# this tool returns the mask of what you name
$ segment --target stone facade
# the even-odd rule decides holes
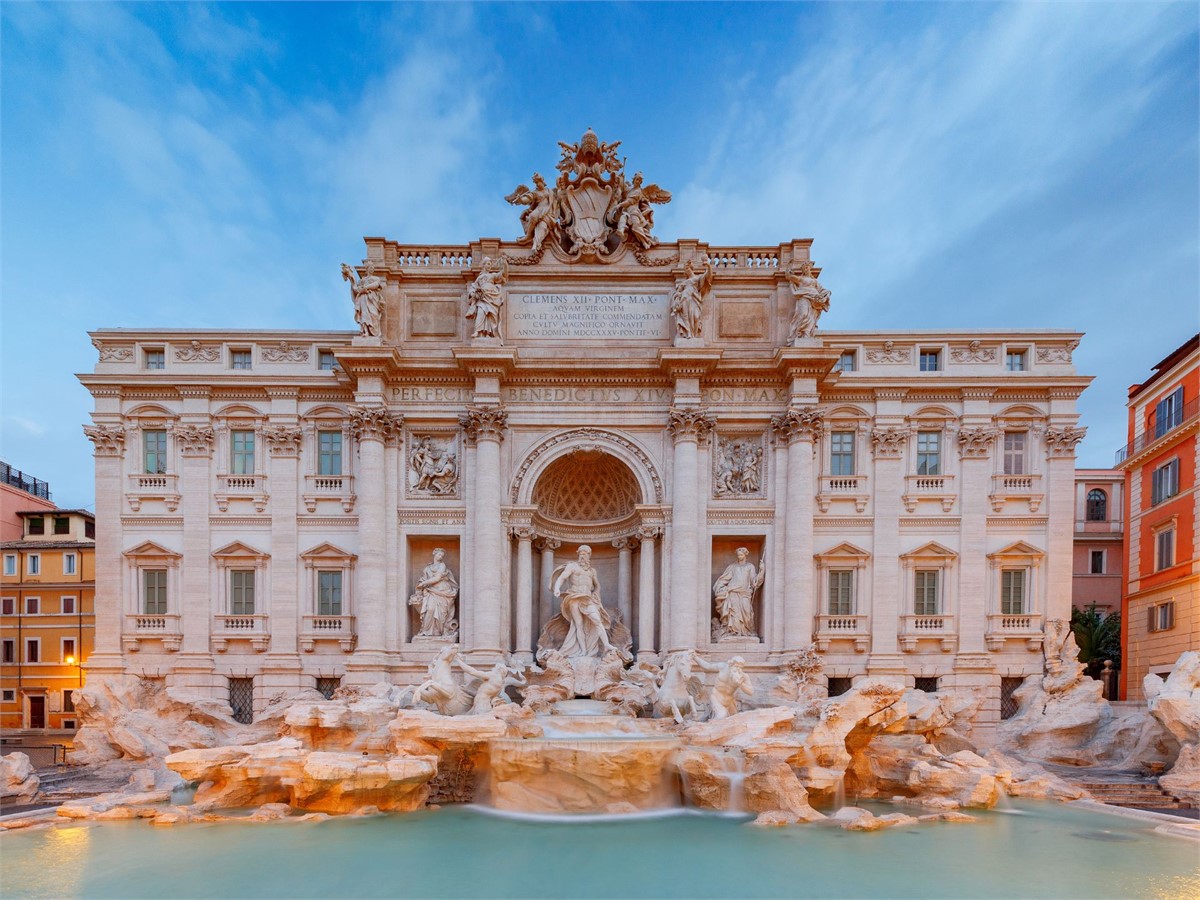
[[[338,684],[416,683],[448,639],[421,633],[421,580],[437,548],[455,577],[457,638],[471,663],[533,662],[542,630],[559,611],[550,576],[587,544],[609,618],[629,630],[638,660],[692,647],[717,660],[741,656],[751,672],[777,672],[790,655],[815,643],[831,679],[879,676],[979,692],[983,733],[1000,719],[1001,682],[1041,671],[1045,623],[1070,616],[1078,396],[1090,381],[1072,368],[1077,332],[852,332],[815,329],[829,302],[805,239],[768,247],[716,247],[694,240],[656,243],[651,208],[670,194],[624,181],[608,145],[588,147],[588,136],[565,155],[553,192],[539,179],[508,199],[528,206],[520,241],[485,239],[457,247],[412,246],[369,237],[364,264],[347,268],[359,332],[103,330],[92,334],[101,355],[94,372],[80,377],[95,399],[98,612],[92,674],[138,674],[213,697],[251,688],[257,709],[279,692]],[[714,585],[743,549],[760,578],[730,582],[740,604],[748,589],[753,635],[722,631]]]

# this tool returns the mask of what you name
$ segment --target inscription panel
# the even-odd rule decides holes
[[[598,340],[657,341],[668,340],[670,336],[669,296],[665,294],[618,294],[531,293],[527,294],[510,294],[507,301],[507,336],[511,339]]]

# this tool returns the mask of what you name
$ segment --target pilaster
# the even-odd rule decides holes
[[[504,525],[502,521],[500,475],[500,445],[504,438],[507,420],[507,412],[498,405],[469,407],[460,419],[468,440],[475,445],[474,498],[472,537],[473,547],[473,592],[467,599],[471,608],[460,612],[472,622],[471,649],[475,660],[481,662],[500,659],[503,653],[502,626],[502,595]]]
[[[672,606],[669,639],[665,642],[671,650],[694,649],[697,645],[700,618],[699,563],[698,502],[699,480],[698,459],[699,443],[707,439],[715,425],[715,420],[701,407],[676,408],[669,410],[668,427],[674,440],[672,492],[672,535],[670,573]]]
[[[814,551],[813,524],[815,487],[814,470],[814,443],[822,425],[824,412],[815,405],[792,406],[771,420],[777,435],[787,442],[787,477],[785,541],[785,572],[783,634],[784,651],[792,652],[805,648],[811,643],[814,613],[813,556]]]

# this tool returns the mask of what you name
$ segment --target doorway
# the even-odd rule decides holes
[[[31,729],[44,729],[46,726],[46,699],[44,695],[31,695],[28,697],[29,705],[29,720],[28,727]]]

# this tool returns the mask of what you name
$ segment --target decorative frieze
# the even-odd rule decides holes
[[[299,427],[289,426],[268,426],[263,428],[262,435],[269,448],[271,456],[278,457],[295,457],[299,455],[302,439],[302,431]]]
[[[887,427],[874,429],[871,435],[872,449],[876,458],[898,458],[902,456],[908,440],[909,431],[894,427]]]
[[[92,344],[98,353],[100,362],[124,362],[132,360],[134,353],[133,348],[129,346],[116,346],[105,344],[98,340],[93,340]]]
[[[350,408],[350,428],[357,441],[370,440],[385,441],[392,438],[398,434],[403,423],[403,417],[392,413],[382,406],[355,406]]]
[[[460,417],[460,424],[471,441],[476,442],[480,440],[493,440],[501,443],[504,439],[504,433],[507,423],[507,412],[502,406],[470,406]]]
[[[263,347],[261,351],[263,360],[267,362],[307,362],[311,351],[307,348],[290,344],[286,341],[281,341],[276,345]]]
[[[176,347],[174,351],[175,360],[182,362],[206,362],[211,363],[220,361],[221,355],[221,345],[206,345],[197,340],[191,340],[187,346]]]
[[[1075,427],[1055,428],[1051,427],[1046,429],[1044,437],[1048,458],[1069,458],[1074,456],[1076,447],[1086,435],[1087,429],[1083,427]]]
[[[123,453],[126,436],[125,428],[121,426],[85,425],[83,430],[88,439],[94,444],[94,455],[99,456],[119,456]]]
[[[985,427],[971,427],[961,429],[958,435],[960,458],[983,458],[988,456],[992,445],[998,437],[1000,433],[997,429]]]
[[[715,427],[715,419],[704,407],[697,407],[679,408],[673,407],[668,410],[668,429],[675,441],[692,440],[698,442],[704,442]]]
[[[183,456],[206,456],[211,455],[215,436],[214,430],[211,426],[179,425],[173,431],[176,444]]]
[[[974,339],[965,347],[956,347],[951,350],[951,360],[957,363],[972,364],[993,362],[996,358],[996,348],[982,346],[980,341]]]
[[[896,346],[894,341],[886,340],[880,348],[868,349],[866,353],[867,361],[872,363],[895,364],[907,363],[911,361],[911,348]]]
[[[1052,364],[1071,364],[1073,351],[1078,347],[1079,342],[1075,340],[1064,346],[1038,347],[1036,351],[1036,358],[1038,362]]]

